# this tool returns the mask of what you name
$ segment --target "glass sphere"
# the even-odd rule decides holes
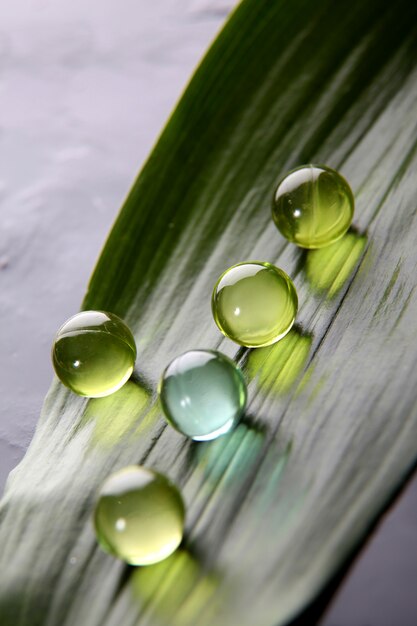
[[[343,236],[348,229],[352,221],[354,210],[354,196],[347,181],[336,171],[328,167],[320,165],[304,165],[287,174],[278,184],[274,197],[272,211],[272,217],[277,227],[285,238],[301,247],[310,249],[321,248],[331,244]]]
[[[104,550],[132,565],[147,565],[161,561],[174,552],[181,542],[183,534],[185,510],[182,498],[178,490],[165,476],[141,466],[128,466],[110,476],[104,483],[100,491],[94,514],[94,524],[98,542]]]
[[[56,335],[52,350],[52,358],[55,371],[62,383],[81,396],[94,397],[106,396],[118,390],[128,380],[132,373],[136,357],[136,348],[134,338],[131,332],[124,322],[114,314],[98,311],[84,311],[75,315],[65,322]]]
[[[266,262],[251,261],[232,266],[221,275],[214,288],[212,298],[212,309],[214,320],[222,333],[237,343],[247,347],[260,347],[269,345],[274,343],[286,335],[293,325],[298,307],[298,300],[296,291],[292,281],[284,271]]]
[[[218,352],[207,350],[192,350],[175,358],[164,371],[159,386],[159,391],[162,407],[168,422],[181,433],[198,441],[213,439],[229,431],[243,414],[246,404],[247,392],[242,372],[231,359]]]

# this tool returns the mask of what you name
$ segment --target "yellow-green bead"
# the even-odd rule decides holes
[[[141,466],[129,466],[109,476],[103,485],[99,493],[94,515],[94,524],[98,542],[105,551],[132,565],[148,565],[161,561],[174,552],[181,542],[183,535],[185,512],[183,500],[177,488],[163,475]]]
[[[298,298],[293,282],[284,271],[266,262],[251,261],[232,266],[221,275],[214,288],[212,298],[212,309],[214,320],[222,333],[237,343],[247,347],[260,347],[269,345],[274,343],[286,335],[294,323],[298,307]]]
[[[352,221],[354,210],[354,196],[347,181],[336,171],[326,166],[309,164],[296,168],[286,175],[279,183],[275,192],[272,210],[273,219],[277,227],[285,238],[301,247],[311,249],[321,248],[333,243],[342,237],[348,229]]]
[[[52,358],[55,371],[62,383],[79,395],[89,397],[101,397],[109,395],[121,388],[130,377],[134,367],[136,356],[136,348],[134,338],[128,327],[120,318],[113,314],[100,311],[83,311],[68,319],[57,333],[52,350]]]

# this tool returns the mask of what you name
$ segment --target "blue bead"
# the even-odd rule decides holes
[[[194,440],[201,441],[213,439],[229,431],[236,423],[243,413],[246,405],[247,391],[242,372],[231,359],[218,352],[207,350],[193,350],[176,357],[163,372],[159,388],[160,400],[167,420],[175,429]]]

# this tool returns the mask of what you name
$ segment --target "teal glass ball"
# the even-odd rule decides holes
[[[163,372],[159,387],[160,401],[167,420],[176,430],[197,441],[211,440],[229,431],[237,422],[245,410],[247,396],[246,385],[241,371],[233,361],[219,352],[208,350],[191,350],[175,358]]]

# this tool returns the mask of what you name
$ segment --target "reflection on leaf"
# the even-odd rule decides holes
[[[254,425],[252,416],[246,416],[233,432],[215,441],[193,447],[190,462],[193,466],[193,473],[186,485],[184,494],[188,502],[192,503],[187,516],[189,528],[193,537],[198,536],[198,541],[195,545],[203,556],[205,565],[213,566],[220,545],[227,534],[239,508],[244,500],[251,477],[262,458],[267,436],[266,428]],[[215,513],[220,506],[222,512],[221,516]]]
[[[184,626],[191,623],[199,612],[214,595],[219,584],[219,579],[215,574],[203,572],[199,562],[191,553],[184,549],[179,549],[168,558],[161,562],[147,567],[137,568],[132,574],[130,584],[133,597],[141,603],[142,611],[146,611],[146,606],[152,601],[152,610],[164,626]]]
[[[91,444],[110,448],[134,429],[140,419],[142,423],[142,415],[150,401],[150,393],[139,384],[130,380],[117,392],[107,397],[90,399],[80,421],[80,427],[86,427],[91,424],[93,425],[91,439]]]
[[[312,342],[312,334],[304,333],[299,329],[294,327],[282,340],[273,345],[251,351],[247,359],[245,369],[250,379],[255,379],[260,389],[266,392],[273,392],[277,394],[282,394],[288,391],[297,379],[306,363]]]
[[[307,251],[306,256],[305,271],[307,279],[313,290],[319,293],[327,292],[327,298],[333,298],[343,286],[355,268],[364,250],[367,240],[367,236],[358,234],[351,230],[342,238],[333,244],[321,249]]]
[[[204,478],[212,483],[216,483],[229,471],[225,479],[228,481],[233,481],[235,476],[242,478],[246,472],[250,470],[252,464],[257,458],[263,443],[264,438],[264,434],[262,430],[259,426],[252,426],[247,417],[246,421],[242,421],[235,429],[226,435],[214,441],[203,444],[199,444],[196,450],[196,456],[198,463],[196,467],[198,471],[202,470],[204,474]]]
[[[283,480],[286,474],[291,458],[294,445],[292,440],[286,442],[277,437],[269,447],[265,454],[262,462],[265,469],[262,479],[258,476],[251,486],[251,490],[248,494],[250,503],[249,515],[252,521],[245,529],[241,528],[238,533],[239,545],[242,552],[246,551],[255,539],[260,546],[262,542],[262,535],[258,532],[263,526],[266,547],[271,536],[265,528],[273,529],[278,527],[282,531],[290,522],[294,509],[300,505],[300,496],[296,491],[280,494]]]

